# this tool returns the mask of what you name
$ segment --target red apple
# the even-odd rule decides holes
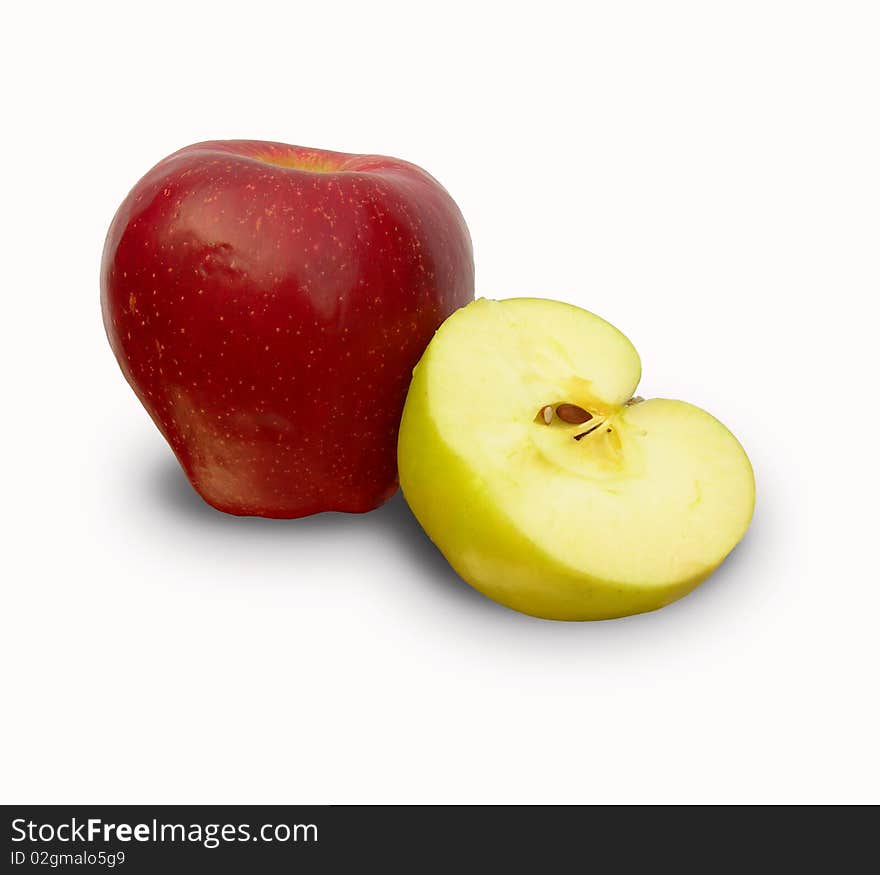
[[[289,518],[325,511],[366,512],[388,499],[397,490],[396,443],[401,414],[412,370],[438,326],[455,310],[473,299],[474,271],[470,237],[460,211],[444,188],[421,168],[394,158],[347,154],[258,141],[214,141],[189,146],[162,160],[136,185],[116,213],[106,238],[101,271],[102,312],[108,337],[124,375],[170,445],[195,489],[214,507],[233,514]]]

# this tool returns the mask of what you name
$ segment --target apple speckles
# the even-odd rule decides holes
[[[220,160],[178,152],[173,168],[159,166],[134,193],[132,222],[110,230],[108,270],[104,277],[108,331],[120,364],[178,454],[195,486],[214,504],[228,510],[236,495],[249,495],[249,512],[294,515],[334,506],[343,500],[327,485],[302,486],[317,473],[383,496],[395,481],[393,439],[408,374],[442,317],[472,294],[472,264],[455,266],[447,257],[446,237],[462,231],[432,229],[419,199],[432,200],[429,212],[453,227],[460,221],[444,192],[397,176],[393,182],[368,173],[304,175],[230,156],[231,144],[218,144]],[[236,465],[241,487],[224,497],[217,492],[230,465]],[[375,460],[363,471],[351,458],[355,446],[359,458]],[[167,381],[173,377],[186,398],[175,399]],[[363,369],[392,377],[361,379]],[[280,428],[272,416],[286,418],[293,432]],[[209,422],[232,425],[215,433],[206,428]],[[184,405],[195,405],[196,419],[186,418]],[[335,439],[345,425],[353,440]],[[469,244],[462,240],[459,249],[469,257]],[[138,298],[135,312],[129,306],[131,294]],[[173,196],[156,198],[167,187]],[[325,411],[313,421],[314,409]]]

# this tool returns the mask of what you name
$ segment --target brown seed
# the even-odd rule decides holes
[[[553,410],[552,405],[546,405],[541,409],[540,414],[542,417],[545,424],[550,425],[552,421],[553,414]]]
[[[592,415],[587,411],[576,405],[568,403],[558,405],[556,412],[560,419],[569,424],[581,424],[592,419]]]

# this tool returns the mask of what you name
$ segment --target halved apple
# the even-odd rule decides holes
[[[683,401],[633,398],[641,373],[639,355],[626,337],[609,323],[580,308],[555,301],[523,298],[498,301],[480,299],[457,311],[439,329],[415,370],[399,430],[398,461],[402,490],[417,519],[459,575],[482,593],[514,609],[543,618],[573,620],[613,618],[660,608],[691,591],[721,563],[746,532],[753,513],[755,488],[751,464],[737,439],[713,416]]]

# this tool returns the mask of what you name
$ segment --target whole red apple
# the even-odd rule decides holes
[[[474,269],[470,237],[460,211],[444,188],[420,167],[393,158],[339,153],[266,142],[233,140],[198,143],[166,157],[137,184],[117,211],[106,238],[101,271],[102,311],[107,334],[124,375],[170,445],[195,489],[214,507],[233,514],[291,518],[323,511],[365,512],[381,504],[397,490],[396,447],[398,427],[412,370],[438,326],[454,311],[474,298]]]

